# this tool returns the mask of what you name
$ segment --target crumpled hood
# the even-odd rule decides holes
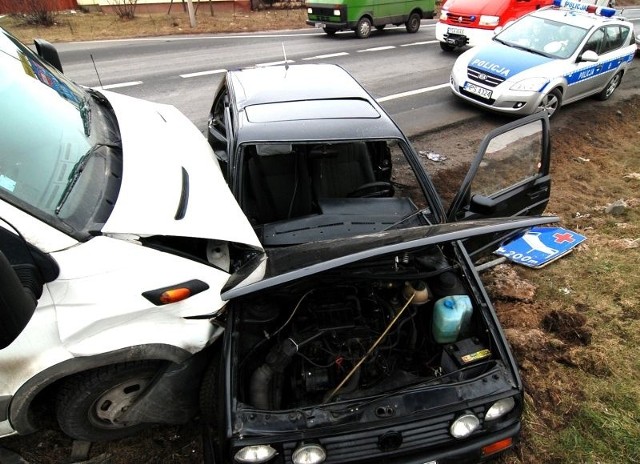
[[[468,67],[473,68],[485,73],[495,75],[507,79],[534,67],[555,61],[554,59],[515,48],[503,45],[497,42],[494,42],[485,46],[472,49],[465,52],[465,58],[468,59]]]
[[[163,235],[213,239],[247,244],[261,248],[259,241],[247,219],[226,184],[214,154],[205,138],[193,124],[173,106],[158,104],[110,92],[102,91],[115,110],[121,134],[123,150],[123,170],[122,183],[116,204],[111,215],[102,230],[102,234],[131,234],[139,236]]]

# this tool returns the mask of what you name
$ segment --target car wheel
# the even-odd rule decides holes
[[[361,39],[368,38],[371,32],[371,26],[372,28],[371,20],[367,17],[362,17],[358,22],[355,29],[356,36]]]
[[[549,118],[553,117],[555,113],[557,113],[561,105],[562,99],[562,93],[559,89],[555,88],[543,97],[538,107],[537,111],[547,111]]]
[[[447,43],[443,42],[440,42],[440,46],[442,50],[448,52],[452,52],[456,47]]]
[[[56,402],[56,413],[59,425],[63,432],[73,438],[88,441],[108,441],[132,435],[145,428],[150,424],[120,422],[119,417],[146,389],[158,371],[159,363],[150,361],[141,361],[103,367],[82,373],[65,380],[59,389]]]
[[[220,391],[221,391],[220,385],[221,359],[214,355],[204,373],[201,384],[199,400],[202,418],[208,424],[215,425],[219,418],[219,409],[220,411],[219,401],[221,401]]]
[[[386,25],[382,24],[384,25],[379,25],[375,26],[375,27],[377,31],[381,31],[384,30]]]
[[[409,17],[409,18],[405,24],[407,32],[410,33],[414,33],[418,31],[420,27],[421,22],[421,18],[419,14],[415,12],[413,12]]]
[[[327,35],[331,36],[335,35],[337,31],[336,29],[333,29],[325,27],[324,26],[323,30]]]
[[[622,73],[618,71],[611,79],[607,84],[603,90],[597,95],[597,99],[604,101],[610,98],[611,96],[619,85],[621,81],[622,77]]]

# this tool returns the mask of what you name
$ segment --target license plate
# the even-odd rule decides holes
[[[316,22],[315,24],[315,28],[324,28],[326,24],[324,23],[320,23]]]
[[[468,82],[466,82],[463,88],[467,91],[474,94],[486,99],[490,99],[492,95],[492,91]]]
[[[447,30],[447,33],[450,34],[464,35],[464,29],[460,28],[449,27]]]

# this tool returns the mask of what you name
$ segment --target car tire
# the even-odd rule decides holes
[[[386,25],[382,24],[384,25],[379,25],[375,26],[376,30],[379,31],[383,31],[385,29]]]
[[[447,43],[443,42],[440,42],[440,46],[442,50],[446,52],[450,52],[454,51],[456,47]]]
[[[406,29],[408,33],[415,33],[419,30],[421,22],[421,18],[419,14],[417,12],[413,12],[409,17],[406,23],[405,24]]]
[[[363,39],[368,38],[371,32],[372,25],[371,20],[367,17],[362,17],[358,22],[355,28],[355,33],[358,38]]]
[[[56,401],[56,413],[60,429],[72,438],[92,442],[108,441],[122,438],[135,434],[152,424],[132,423],[117,423],[117,414],[127,408],[146,389],[158,372],[161,363],[150,361],[139,361],[102,367],[79,374],[69,378],[60,385]]]
[[[622,72],[618,72],[613,76],[601,92],[597,94],[597,99],[603,101],[608,100],[614,92],[621,82],[622,76]]]
[[[543,97],[538,107],[537,111],[547,111],[549,118],[552,118],[559,110],[561,106],[562,102],[562,92],[558,88],[554,88],[547,94]]]
[[[332,36],[336,34],[337,30],[335,29],[324,27],[323,30],[327,35]]]
[[[222,396],[219,394],[221,390],[221,381],[220,376],[222,359],[214,354],[214,356],[205,370],[201,383],[199,401],[201,411],[201,415],[204,422],[211,425],[216,425],[219,419],[220,403]]]

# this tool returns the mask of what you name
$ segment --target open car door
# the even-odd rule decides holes
[[[539,215],[543,213],[550,198],[551,181],[549,173],[551,152],[550,147],[549,120],[546,112],[541,112],[517,120],[496,129],[485,137],[457,194],[454,198],[447,214],[448,223],[481,218]],[[466,240],[465,247],[474,258],[494,250],[498,244],[510,235],[495,236],[480,239]]]

